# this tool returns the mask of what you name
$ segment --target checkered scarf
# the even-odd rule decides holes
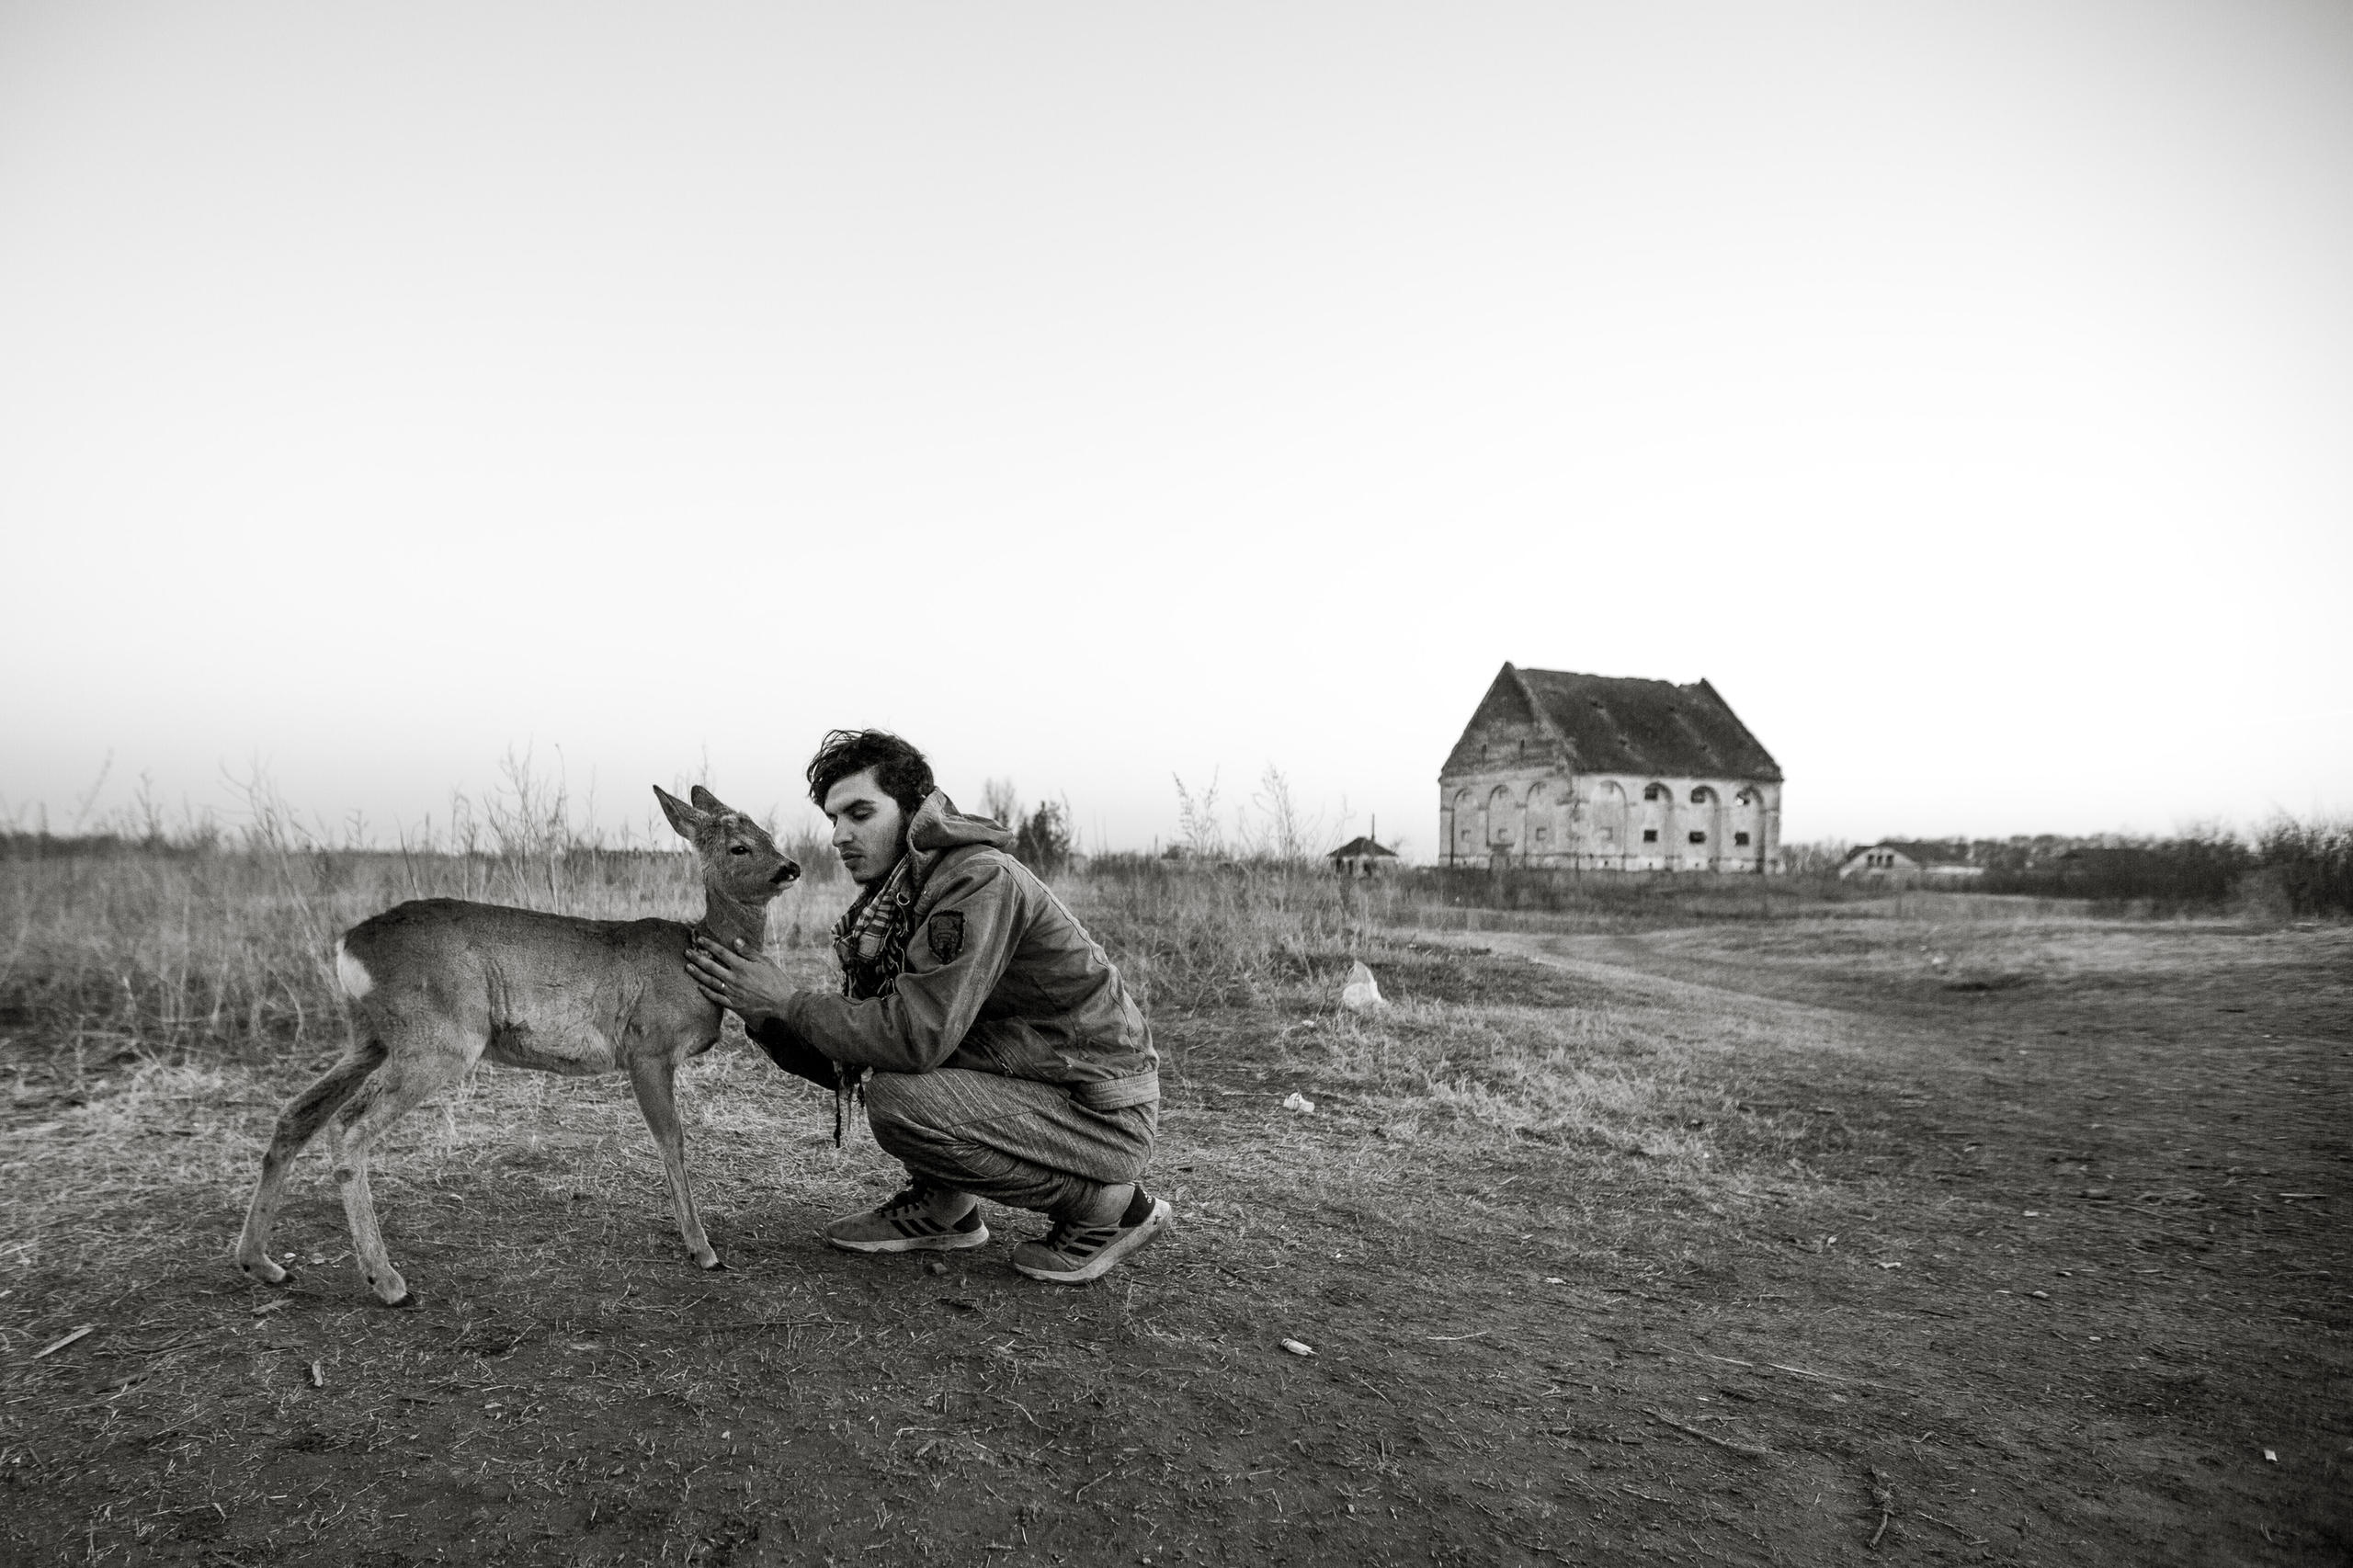
[[[914,926],[913,913],[918,891],[915,855],[904,850],[884,881],[861,893],[833,927],[832,948],[843,971],[842,994],[854,1001],[890,995],[904,963],[905,949]],[[860,1095],[870,1069],[837,1062],[835,1142],[841,1146],[853,1099]]]
[[[904,851],[884,881],[862,893],[843,915],[833,929],[832,947],[843,971],[842,994],[853,1000],[890,995],[904,962],[904,951],[913,930],[913,913],[917,891],[914,854]]]

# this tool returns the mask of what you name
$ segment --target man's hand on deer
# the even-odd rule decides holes
[[[750,1025],[779,1014],[793,988],[779,969],[760,954],[746,951],[741,940],[724,948],[711,938],[698,933],[686,959],[687,972],[711,1003],[737,1013]]]

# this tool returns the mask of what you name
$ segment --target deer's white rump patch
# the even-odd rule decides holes
[[[345,949],[342,941],[338,939],[335,951],[335,967],[340,984],[347,997],[355,1001],[364,998],[375,987],[373,978],[361,961]]]

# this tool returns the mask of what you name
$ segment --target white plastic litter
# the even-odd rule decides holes
[[[1385,1006],[1373,973],[1361,960],[1355,961],[1341,992],[1341,1003],[1344,1007],[1354,1012],[1371,1012]]]
[[[1281,1347],[1290,1354],[1301,1357],[1313,1357],[1316,1353],[1311,1346],[1296,1339],[1283,1338],[1280,1342]]]
[[[1305,1114],[1313,1114],[1315,1109],[1314,1102],[1297,1091],[1292,1091],[1282,1103],[1283,1108],[1295,1113]]]

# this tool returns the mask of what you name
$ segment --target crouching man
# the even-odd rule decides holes
[[[1145,1021],[1104,951],[1036,876],[1005,851],[1014,835],[995,822],[956,812],[917,749],[887,732],[831,732],[807,768],[811,798],[834,824],[833,842],[859,893],[833,933],[844,979],[838,994],[793,989],[766,959],[699,937],[688,969],[709,999],[743,1016],[748,1033],[779,1066],[832,1088],[866,1074],[865,1098],[875,1141],[907,1167],[905,1188],[876,1209],[832,1221],[824,1234],[837,1248],[870,1253],[967,1248],[988,1242],[979,1199],[1049,1214],[1051,1232],[1015,1249],[1013,1267],[1033,1278],[1075,1284],[1096,1278],[1154,1238],[1172,1211],[1140,1185],[1157,1132],[1157,1059]]]

